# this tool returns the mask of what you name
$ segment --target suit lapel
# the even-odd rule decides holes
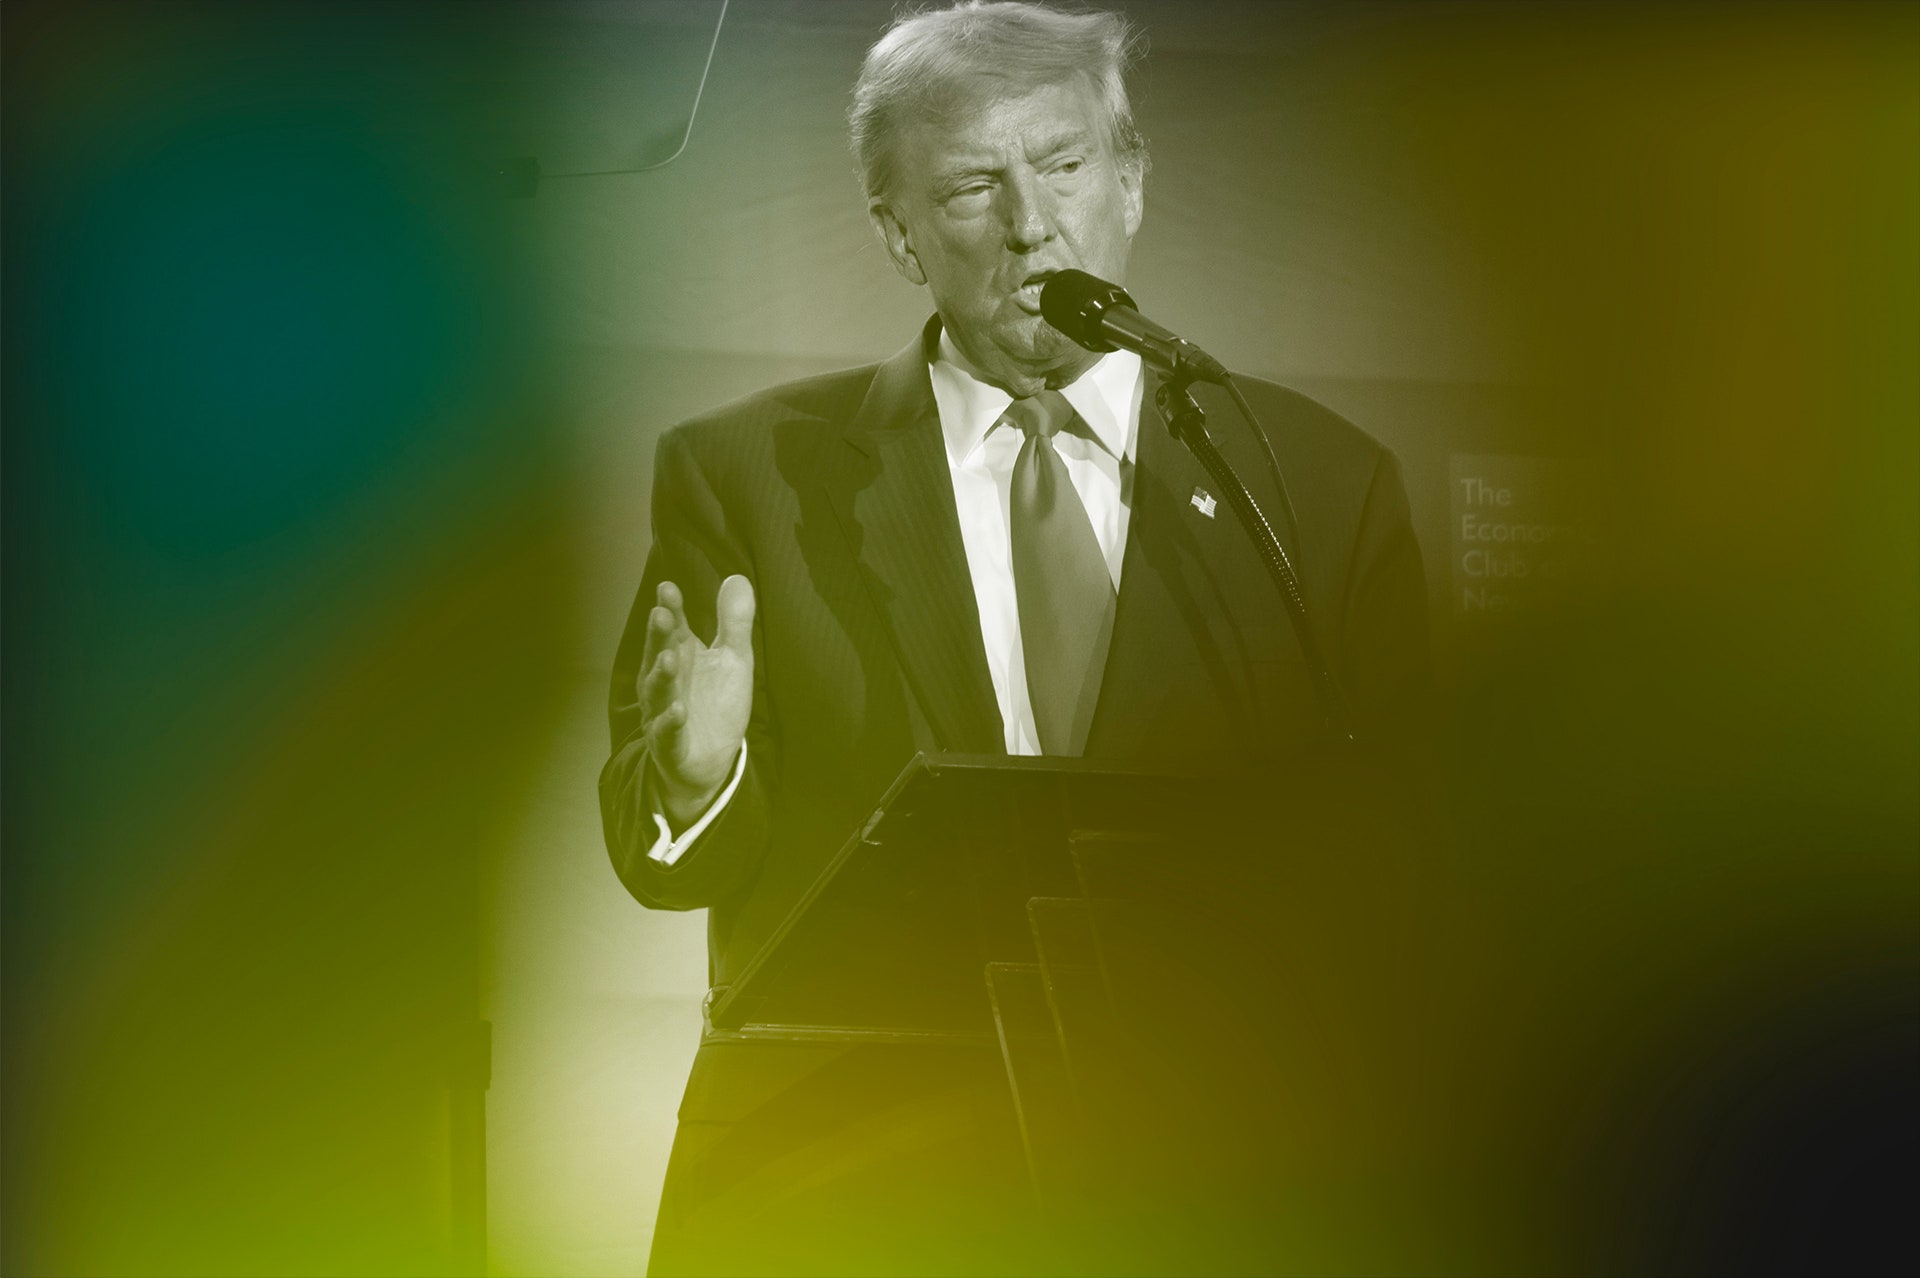
[[[879,367],[865,399],[844,434],[827,479],[830,499],[873,604],[888,622],[894,647],[938,749],[957,752],[998,753],[1004,749],[1004,736],[981,636],[978,613],[959,525],[936,406],[928,375],[924,336]]]
[[[1249,552],[1233,540],[1241,534],[1223,500],[1212,518],[1192,507],[1194,492],[1214,487],[1199,464],[1170,434],[1153,399],[1158,377],[1149,371],[1141,408],[1129,529],[1108,659],[1086,751],[1087,755],[1181,755],[1253,733],[1254,721],[1244,678],[1246,664],[1266,637],[1244,623],[1264,611],[1263,583],[1237,570]],[[1202,733],[1221,740],[1198,740]]]

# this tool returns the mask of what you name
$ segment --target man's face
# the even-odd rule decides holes
[[[1070,381],[1097,358],[1040,318],[1039,289],[1049,273],[1076,268],[1119,284],[1142,216],[1142,175],[1122,165],[1112,151],[1097,95],[1090,85],[1077,78],[1009,95],[985,85],[964,96],[942,120],[913,121],[894,140],[894,181],[869,210],[897,266],[909,280],[928,285],[944,325],[963,354],[986,376],[1020,395]]]

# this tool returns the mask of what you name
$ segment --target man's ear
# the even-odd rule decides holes
[[[1130,240],[1136,235],[1143,221],[1145,165],[1136,161],[1120,165],[1120,179],[1123,190],[1126,236]]]
[[[869,203],[869,218],[899,273],[914,285],[925,285],[927,280],[915,253],[906,226],[892,208],[878,198]]]

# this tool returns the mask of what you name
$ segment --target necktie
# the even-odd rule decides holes
[[[1053,435],[1074,420],[1074,410],[1059,391],[1051,390],[1013,401],[1004,418],[1026,436],[1013,468],[1011,487],[1011,549],[1028,691],[1044,754],[1079,754],[1083,748],[1098,692],[1114,611],[1115,593],[1104,557],[1088,515],[1053,444]]]

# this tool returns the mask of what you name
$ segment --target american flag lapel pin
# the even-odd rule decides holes
[[[1216,499],[1202,488],[1195,486],[1191,498],[1191,505],[1204,516],[1210,519],[1214,517],[1217,504]]]

